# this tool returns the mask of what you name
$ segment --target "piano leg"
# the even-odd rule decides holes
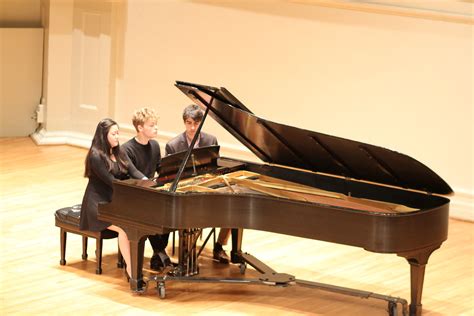
[[[144,244],[146,239],[149,235],[140,235],[136,229],[128,229],[124,227],[123,228],[126,233],[129,239],[130,244],[131,266],[131,274],[129,282],[131,290],[135,292],[142,292],[145,284],[143,280],[143,273],[142,275],[144,252]]]
[[[434,250],[438,249],[440,245],[428,248],[427,248],[422,251],[415,252],[403,253],[398,254],[398,255],[406,258],[410,265],[411,296],[411,300],[409,308],[409,316],[420,316],[422,311],[422,306],[421,302],[423,286],[425,270],[426,265],[430,256]]]

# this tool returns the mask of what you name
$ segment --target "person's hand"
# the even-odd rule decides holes
[[[156,185],[156,182],[152,180],[148,179],[143,179],[141,180],[137,180],[136,185],[142,187],[152,187]]]

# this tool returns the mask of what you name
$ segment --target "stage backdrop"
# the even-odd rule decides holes
[[[458,194],[453,198],[452,215],[473,220],[473,60],[472,24],[408,16],[400,16],[309,5],[295,1],[203,1],[73,1],[48,0],[43,2],[42,12],[45,29],[45,72],[43,90],[47,111],[45,129],[35,137],[39,143],[68,142],[87,146],[97,121],[104,116],[112,116],[122,125],[124,139],[133,135],[130,119],[132,111],[137,107],[150,106],[159,110],[160,145],[182,131],[181,111],[190,101],[173,85],[176,80],[226,87],[257,115],[273,121],[381,146],[407,154],[429,166],[448,182]],[[210,120],[203,130],[216,135],[223,146],[221,154],[252,159],[251,155],[222,128]]]

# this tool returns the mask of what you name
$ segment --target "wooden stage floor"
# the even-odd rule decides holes
[[[89,241],[89,260],[81,261],[81,240],[79,235],[68,234],[66,266],[59,266],[59,230],[54,224],[54,211],[62,207],[80,203],[87,181],[83,176],[85,149],[68,146],[37,146],[28,138],[0,138],[0,315],[36,314],[71,315],[107,314],[150,315],[162,314],[249,315],[387,315],[387,303],[374,299],[364,299],[296,286],[282,288],[256,285],[206,284],[167,282],[166,299],[160,299],[153,286],[143,295],[132,294],[121,269],[116,268],[116,240],[105,240],[104,246],[103,275],[95,275],[95,242]],[[403,298],[409,301],[409,266],[405,259],[396,256],[371,253],[358,248],[258,231],[245,230],[243,250],[254,255],[277,271],[292,274],[301,279],[358,289]],[[431,257],[427,267],[423,296],[424,315],[474,315],[474,300],[473,223],[451,220],[448,239]],[[236,277],[240,275],[238,266],[217,264],[211,260],[212,250],[208,245],[201,258],[200,270],[203,275]],[[151,249],[147,241],[144,267],[148,267]],[[252,278],[258,274],[249,267],[245,275]]]

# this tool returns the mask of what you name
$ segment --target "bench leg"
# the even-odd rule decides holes
[[[83,260],[87,260],[88,255],[87,253],[88,237],[86,236],[82,236],[82,258]]]
[[[102,244],[103,244],[101,236],[99,236],[96,240],[96,259],[97,265],[96,270],[96,274],[101,274],[102,272],[101,266],[102,260]]]
[[[60,230],[60,255],[61,253],[60,265],[65,265],[66,263],[65,257],[66,243],[67,237],[67,233],[62,227]]]

